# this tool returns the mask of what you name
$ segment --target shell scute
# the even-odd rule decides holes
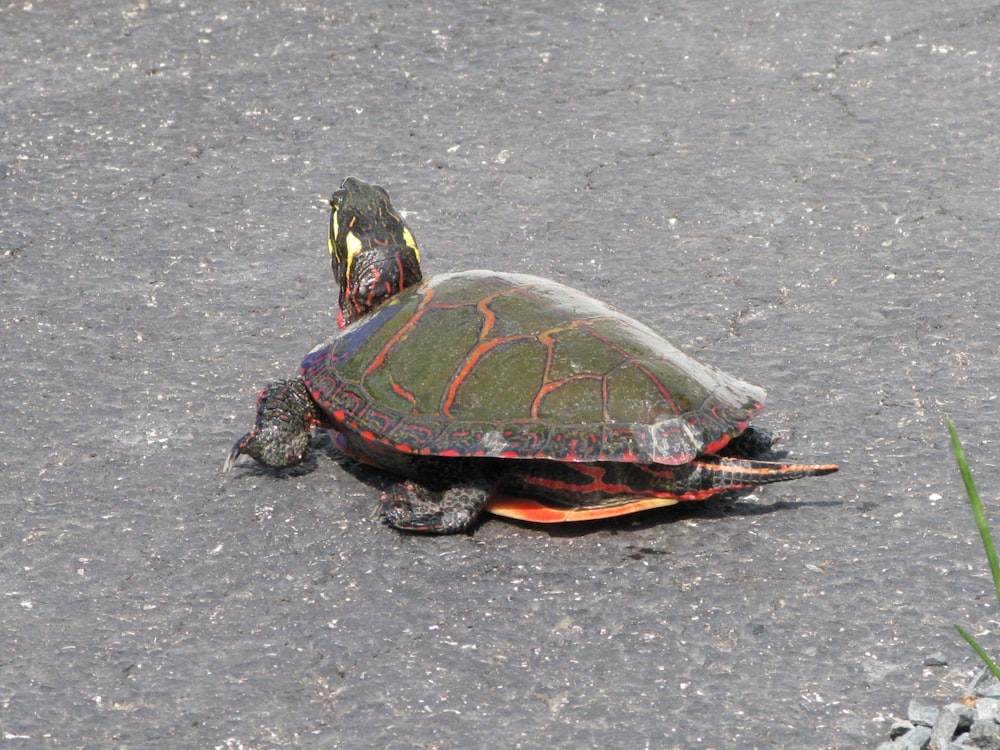
[[[402,292],[342,330],[304,358],[301,371],[316,399],[334,419],[336,429],[362,436],[371,435],[403,452],[436,455],[677,464],[691,461],[697,454],[722,448],[763,407],[764,390],[693,359],[641,323],[575,290],[543,279],[517,274],[467,272],[433,277]]]

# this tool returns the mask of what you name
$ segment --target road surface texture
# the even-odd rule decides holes
[[[21,2],[0,7],[0,382],[3,394],[0,424],[0,730],[13,747],[396,748],[856,748],[876,745],[913,698],[954,701],[978,662],[951,626],[961,622],[997,654],[996,607],[984,557],[946,440],[945,417],[955,420],[988,504],[1000,494],[998,447],[1000,164],[1000,6],[994,2],[625,3],[457,2]],[[385,478],[343,463],[329,442],[319,442],[303,470],[277,475],[245,460],[234,473],[220,472],[232,443],[251,426],[258,387],[295,371],[300,358],[335,327],[336,291],[326,250],[327,198],[347,174],[386,185],[421,245],[427,274],[484,267],[544,275],[619,306],[704,360],[769,388],[764,424],[784,432],[792,457],[842,463],[838,475],[768,487],[750,496],[587,525],[548,528],[488,519],[471,534],[439,538],[403,536],[371,518]],[[948,665],[923,666],[937,652]]]

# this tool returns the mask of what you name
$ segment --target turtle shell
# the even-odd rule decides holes
[[[300,370],[318,406],[325,411],[333,427],[356,445],[370,445],[376,455],[387,446],[404,453],[443,456],[681,464],[723,448],[763,406],[765,390],[691,358],[643,324],[569,287],[529,275],[477,271],[434,276],[402,291],[307,354]]]

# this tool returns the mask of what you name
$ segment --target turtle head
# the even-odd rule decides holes
[[[412,234],[392,207],[387,192],[380,186],[368,184],[354,178],[347,178],[329,201],[332,209],[329,237],[329,248],[334,273],[340,287],[339,301],[341,314],[341,325],[346,325],[378,305],[383,301],[422,279],[419,250]]]

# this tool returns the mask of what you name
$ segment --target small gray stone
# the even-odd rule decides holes
[[[959,722],[956,732],[965,732],[970,728],[973,721],[975,713],[973,708],[962,703],[951,703],[945,707],[954,713],[958,716]]]
[[[936,652],[926,656],[923,662],[924,666],[933,667],[947,666],[948,663],[946,657],[940,652]]]
[[[959,715],[948,707],[940,709],[932,728],[930,744],[931,750],[948,750],[958,729],[960,721]]]
[[[914,725],[910,721],[903,719],[896,719],[890,727],[889,734],[890,739],[895,739],[904,735],[913,729]]]
[[[1000,683],[988,668],[983,667],[977,674],[969,684],[966,691],[974,695],[984,695],[989,692],[994,692],[1000,687]],[[1000,697],[994,695],[993,697]]]
[[[970,730],[968,745],[983,750],[1000,750],[1000,727],[994,719],[982,720],[977,719],[973,724]]]
[[[907,718],[914,724],[929,727],[933,726],[938,714],[938,708],[917,700],[911,700],[908,707]]]
[[[998,715],[998,706],[1000,706],[1000,701],[992,698],[981,698],[976,703],[974,714],[974,724],[985,723],[991,722],[996,723]]]
[[[900,739],[905,743],[904,747],[913,748],[916,750],[926,750],[929,748],[931,739],[931,730],[929,727],[918,725],[912,731],[908,733]]]

